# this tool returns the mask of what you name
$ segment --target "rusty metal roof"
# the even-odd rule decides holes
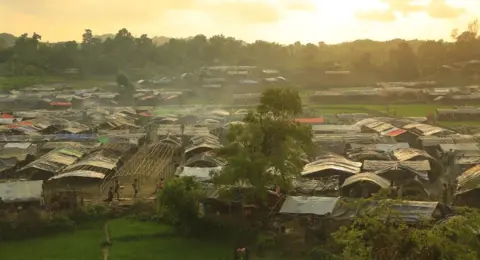
[[[432,160],[436,160],[426,152],[425,151],[412,148],[402,148],[394,151],[393,150],[393,154],[398,161],[406,161],[419,157],[428,159]]]
[[[373,150],[389,152],[399,149],[409,148],[409,144],[407,143],[394,143],[392,144],[350,144],[351,148],[354,149],[358,149]]]
[[[374,171],[381,170],[387,168],[392,168],[396,167],[405,166],[413,169],[417,171],[430,171],[431,169],[430,164],[428,160],[418,161],[382,161],[364,160],[362,169],[368,171]]]
[[[480,187],[480,164],[479,164],[472,167],[464,172],[457,178],[458,182],[457,190],[456,194],[462,194],[477,188]]]
[[[302,174],[303,176],[307,176],[316,173],[326,170],[335,170],[351,174],[355,174],[360,172],[361,163],[357,162],[354,162],[342,157],[331,157],[329,158],[317,160],[306,165],[304,167]]]

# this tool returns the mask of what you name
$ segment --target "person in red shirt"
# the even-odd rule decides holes
[[[155,192],[156,193],[157,193],[163,189],[164,187],[164,179],[162,178],[161,177],[157,184],[157,186]]]

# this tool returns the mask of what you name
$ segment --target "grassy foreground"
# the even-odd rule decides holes
[[[121,219],[109,222],[112,244],[109,260],[121,260],[140,259],[144,260],[157,259],[182,260],[186,259],[207,260],[220,260],[232,258],[232,250],[229,246],[203,240],[187,239],[176,235],[171,228],[160,224]],[[0,259],[5,260],[89,260],[102,259],[101,244],[105,237],[102,225],[97,225],[82,229],[70,234],[64,234],[18,242],[0,243]]]

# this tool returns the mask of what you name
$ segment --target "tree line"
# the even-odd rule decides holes
[[[202,34],[186,39],[171,39],[165,43],[157,46],[146,34],[136,37],[125,28],[120,30],[112,37],[105,39],[95,36],[90,28],[84,31],[81,42],[73,41],[54,43],[43,42],[40,34],[24,34],[17,38],[12,46],[0,46],[0,61],[2,74],[9,76],[36,76],[56,74],[74,71],[83,77],[115,74],[118,70],[143,72],[147,76],[165,76],[194,71],[202,66],[219,65],[254,65],[266,69],[275,69],[282,72],[282,76],[290,78],[305,86],[317,86],[322,83],[340,81],[350,84],[383,81],[407,81],[431,79],[460,79],[467,83],[478,82],[479,65],[471,61],[480,59],[480,37],[478,33],[478,20],[474,20],[464,31],[454,30],[452,34],[453,42],[431,40],[427,41],[397,39],[385,42],[362,40],[332,45],[321,42],[317,44],[302,44],[298,42],[288,45],[284,45],[259,40],[252,43],[247,43],[236,38],[219,35],[208,38]],[[324,74],[325,71],[349,71],[344,74],[338,73]]]

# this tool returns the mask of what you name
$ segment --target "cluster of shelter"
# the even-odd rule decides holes
[[[255,66],[211,66],[201,68],[199,76],[202,88],[211,89],[218,89],[229,85],[242,86],[241,89],[250,88],[253,90],[258,90],[260,85],[281,84],[287,82],[286,78],[282,77],[280,72],[278,70],[266,69],[261,69]]]
[[[192,167],[217,164],[220,160],[206,152],[220,145],[220,138],[225,132],[228,120],[235,118],[241,119],[246,111],[241,110],[236,114],[221,110],[211,110],[207,107],[185,107],[173,115],[157,111],[156,115],[153,107],[101,107],[79,110],[72,109],[64,110],[37,110],[2,113],[2,118],[9,120],[0,121],[1,143],[0,196],[3,202],[22,203],[39,202],[41,197],[45,197],[45,189],[52,191],[69,189],[83,192],[83,198],[94,199],[102,195],[103,187],[108,187],[113,180],[122,180],[122,184],[128,182],[121,176],[134,178],[149,177],[154,178],[145,181],[154,183],[157,179],[174,173],[177,166]],[[125,185],[126,190],[131,185]]]
[[[37,110],[2,113],[2,118],[7,120],[0,121],[0,161],[2,166],[0,170],[0,196],[4,203],[24,203],[39,202],[46,187],[53,189],[66,187],[68,183],[89,185],[115,172],[127,161],[145,141],[146,133],[141,127],[151,115],[142,108],[135,109],[126,107],[98,107],[94,109],[57,111],[58,110]]]
[[[88,89],[74,89],[63,86],[52,85],[51,87],[39,86],[28,87],[20,91],[14,90],[4,93],[0,93],[0,107],[3,111],[7,111],[14,107],[17,110],[29,110],[42,109],[53,110],[80,109],[85,107],[104,106],[117,106],[122,104],[121,92],[118,91],[118,87],[112,87],[112,89],[117,89],[117,91],[106,91],[96,87]],[[138,106],[152,106],[162,104],[177,104],[187,93],[176,91],[171,91],[155,88],[146,88],[138,87],[135,91],[132,102]]]
[[[321,220],[322,232],[328,227],[339,227],[335,225],[324,225],[330,221],[340,223],[351,219],[358,215],[358,209],[347,208],[344,202],[372,196],[382,190],[389,190],[391,198],[399,199],[404,202],[391,204],[405,222],[412,223],[430,219],[434,221],[444,220],[454,214],[453,207],[459,205],[478,207],[476,200],[479,184],[480,147],[477,143],[477,136],[459,134],[448,129],[426,124],[426,118],[405,118],[369,117],[362,114],[340,114],[337,119],[352,123],[348,125],[327,125],[321,120],[309,118],[297,118],[298,122],[311,124],[314,135],[314,142],[318,149],[318,156],[314,160],[306,161],[301,177],[293,181],[294,190],[285,195],[278,191],[275,186],[269,187],[271,191],[268,203],[272,214],[278,216],[280,221],[297,219],[302,216]],[[202,214],[231,214],[238,211],[248,215],[258,209],[256,203],[246,203],[241,199],[246,190],[250,188],[248,184],[243,183],[230,187],[219,188],[213,185],[211,177],[213,172],[219,172],[225,164],[220,158],[216,158],[210,151],[222,145],[221,139],[203,137],[193,139],[202,141],[192,142],[190,147],[203,150],[195,156],[204,160],[202,164],[193,165],[186,163],[178,167],[175,174],[179,176],[194,176],[205,191],[205,199],[202,204]],[[231,192],[225,194],[225,189]]]
[[[476,105],[480,99],[480,86],[450,87],[437,87],[436,84],[406,84],[391,82],[389,83],[379,83],[375,86],[371,87],[331,89],[316,91],[310,98],[313,102],[322,103],[352,103],[352,99],[355,103],[367,102],[374,104],[405,103],[434,102],[439,104],[460,105]]]
[[[160,112],[151,107],[97,107],[92,109],[56,111],[50,110],[4,113],[1,127],[0,176],[4,181],[0,184],[0,196],[3,202],[14,203],[38,201],[45,196],[45,189],[51,190],[75,187],[85,193],[95,193],[97,197],[117,180],[125,187],[124,196],[133,196],[133,191],[127,191],[135,178],[145,187],[152,183],[152,188],[139,196],[148,197],[154,192],[157,179],[178,176],[192,176],[198,181],[205,195],[202,205],[202,214],[231,214],[237,211],[254,215],[256,203],[244,203],[240,198],[245,190],[251,188],[246,184],[228,187],[230,197],[212,183],[211,173],[221,171],[226,162],[213,152],[226,143],[227,129],[234,124],[242,124],[241,120],[248,111],[244,109],[229,111],[202,106],[180,107],[171,112]],[[298,118],[297,122],[311,124],[315,143],[318,149],[318,157],[311,160],[306,160],[302,175],[294,181],[294,192],[286,194],[272,186],[269,201],[271,212],[290,219],[294,216],[304,216],[332,220],[347,220],[355,217],[356,212],[344,207],[342,201],[363,197],[368,197],[382,189],[391,190],[391,196],[405,200],[401,205],[394,205],[402,214],[407,221],[415,221],[425,218],[442,219],[453,213],[449,206],[456,205],[480,206],[476,200],[480,179],[480,148],[477,143],[479,136],[459,134],[448,129],[426,124],[426,118],[371,117],[367,114],[338,114],[336,125],[328,124],[318,118]]]

